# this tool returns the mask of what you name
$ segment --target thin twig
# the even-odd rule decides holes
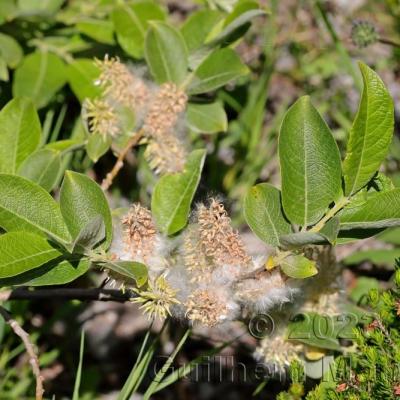
[[[107,174],[102,183],[101,186],[103,190],[107,190],[111,185],[114,179],[124,165],[124,160],[131,149],[138,144],[144,133],[140,130],[135,134],[131,138],[124,149],[120,153],[114,166],[111,171]]]
[[[14,320],[6,309],[0,306],[0,314],[4,319],[6,323],[10,326],[13,331],[22,341],[26,349],[32,369],[34,375],[36,379],[36,393],[35,400],[42,400],[44,391],[43,386],[43,378],[41,374],[38,357],[33,344],[30,339],[29,335],[19,324],[16,320]]]
[[[378,41],[379,42],[383,44],[388,45],[394,47],[400,48],[400,43],[398,42],[392,41],[391,39],[383,38],[379,38]]]
[[[93,301],[104,301],[125,302],[129,301],[136,296],[135,293],[129,290],[122,290],[98,288],[81,289],[79,288],[52,288],[42,289],[20,288],[16,288],[16,289],[0,292],[0,301],[15,300],[32,300],[55,299],[70,300]]]

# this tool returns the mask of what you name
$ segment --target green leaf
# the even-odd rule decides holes
[[[89,260],[84,258],[79,259],[65,259],[60,261],[57,259],[51,261],[39,267],[22,274],[16,276],[12,278],[4,279],[0,279],[0,287],[9,286],[36,286],[63,285],[72,282],[84,274],[89,270],[90,264]]]
[[[244,216],[247,223],[255,234],[263,241],[273,246],[280,246],[280,236],[291,233],[291,226],[284,216],[282,209],[280,191],[271,185],[263,183],[252,187],[245,197],[244,204]]]
[[[338,338],[338,332],[340,332],[343,327],[343,322],[348,324],[348,321],[344,320],[344,322],[337,318],[338,323],[334,318],[327,316],[309,312],[310,313],[303,313],[295,315],[288,324],[287,333],[288,340],[293,340],[304,343],[310,346],[326,349],[340,351],[341,349]]]
[[[112,13],[112,18],[117,36],[117,39],[119,44],[125,52],[135,58],[143,58],[146,31],[150,20],[165,20],[165,14],[160,6],[152,2],[144,1],[128,5],[126,4],[116,6]]]
[[[357,203],[354,207],[351,203],[338,214],[340,221],[340,230],[359,229],[384,228],[387,227],[400,225],[400,187],[392,190],[384,192],[379,192],[375,194],[371,194],[364,203]]]
[[[229,82],[247,74],[249,70],[241,61],[238,55],[231,48],[225,48],[223,49],[215,50],[201,63],[193,73],[193,77],[188,88],[188,93],[192,95],[195,94],[199,94],[211,91],[223,86]]]
[[[9,72],[6,63],[4,59],[0,58],[0,80],[6,82],[8,82],[9,78]]]
[[[163,22],[151,22],[145,38],[145,57],[151,72],[157,83],[173,82],[179,85],[183,82],[187,74],[188,64],[188,56],[185,43],[181,33],[171,26]]]
[[[75,240],[84,228],[90,223],[99,215],[103,218],[106,231],[106,239],[101,248],[108,248],[112,239],[112,222],[111,213],[105,196],[100,186],[91,179],[85,175],[71,171],[67,171],[62,184],[60,194],[60,202],[61,212],[67,225],[73,239]]]
[[[94,65],[93,60],[87,59],[78,59],[69,64],[67,68],[67,75],[69,84],[72,90],[79,100],[81,102],[87,98],[92,99],[99,96],[101,93],[101,88],[94,83],[98,77],[100,72],[97,66]]]
[[[366,185],[376,172],[387,154],[392,139],[394,120],[394,109],[393,102],[384,84],[377,74],[363,63],[358,63],[362,74],[364,85],[358,111],[352,126],[347,147],[347,153],[343,163],[343,167],[345,186],[345,194],[349,196],[353,194]]]
[[[280,264],[282,270],[287,276],[298,279],[304,279],[315,275],[319,272],[316,267],[315,262],[301,255],[288,255]]]
[[[339,198],[341,193],[341,162],[338,147],[327,125],[312,104],[308,95],[299,99],[287,112],[282,123],[279,139],[279,152],[282,181],[282,200],[285,213],[291,222],[303,226],[307,226],[316,223],[324,214],[331,203]]]
[[[343,259],[344,265],[358,265],[365,261],[369,261],[376,265],[386,265],[393,266],[398,258],[400,258],[400,248],[394,249],[380,249],[370,250],[358,251]]]
[[[335,244],[339,232],[340,224],[339,217],[335,216],[328,221],[320,231],[319,233],[325,237],[331,244]]]
[[[318,232],[298,232],[280,236],[280,241],[282,245],[287,248],[297,248],[302,247],[306,245],[313,244],[335,244],[336,242],[339,231],[339,220],[336,216],[326,223],[322,229]]]
[[[32,102],[25,98],[16,98],[6,104],[0,113],[0,173],[15,173],[23,161],[32,153],[36,150],[39,145],[41,138],[41,128],[39,118]]]
[[[15,0],[4,0],[0,1],[0,24],[4,24],[4,23],[12,20],[16,15],[18,11],[15,2]]]
[[[11,36],[0,33],[0,56],[6,63],[8,67],[13,69],[16,68],[21,61],[23,57],[23,52],[21,47],[17,41]]]
[[[37,51],[25,57],[22,63],[17,69],[15,73],[12,90],[14,97],[21,96],[25,96],[31,98],[37,107],[41,108],[47,105],[53,97],[66,82],[67,75],[64,63],[59,57],[51,53]]]
[[[81,229],[74,242],[72,248],[72,253],[80,253],[85,254],[89,251],[93,249],[98,243],[104,240],[106,236],[105,225],[102,217],[103,216],[99,215],[94,218],[86,225]]]
[[[379,290],[380,288],[379,282],[377,279],[362,276],[357,279],[355,287],[351,288],[350,297],[353,302],[357,304],[358,303],[369,294],[370,290]],[[352,264],[352,262],[349,263],[345,262],[353,256],[349,256],[351,257],[346,257],[343,261],[348,264]],[[357,264],[364,260],[364,259],[359,260],[361,261],[357,261]],[[400,254],[400,251],[397,252]]]
[[[106,137],[100,134],[92,133],[94,134],[90,134],[86,146],[86,150],[89,157],[92,161],[96,163],[99,159],[101,157],[109,150],[112,142],[112,138],[108,136]]]
[[[205,42],[211,45],[215,45],[220,44],[227,45],[238,38],[238,36],[243,36],[244,34],[250,26],[251,20],[259,16],[265,15],[267,13],[263,10],[259,9],[252,9],[242,13],[236,18],[226,25],[222,31],[218,33],[216,37],[211,37]]]
[[[21,231],[23,230],[41,234],[45,233],[57,241],[65,244],[70,242],[71,238],[67,228],[63,220],[59,206],[47,191],[38,185],[24,178],[12,175],[0,174],[0,226],[7,231]]]
[[[181,28],[181,32],[183,36],[189,51],[195,50],[202,46],[205,42],[208,36],[217,23],[222,19],[222,15],[219,11],[213,10],[203,9],[191,14],[186,20]]]
[[[0,236],[0,278],[5,278],[17,275],[38,267],[62,255],[61,252],[53,247],[45,238],[28,232],[10,232]]]
[[[104,267],[105,267],[121,275],[129,278],[134,280],[139,288],[147,282],[148,275],[148,271],[147,266],[143,264],[138,262],[130,261],[111,261],[104,263]]]
[[[85,331],[83,328],[81,331],[80,345],[79,356],[79,360],[78,367],[77,367],[75,380],[73,393],[72,400],[79,400],[80,397],[79,394],[82,378],[83,365],[83,361],[85,342]]]
[[[63,140],[61,140],[54,142],[53,142],[46,144],[45,148],[51,150],[57,151],[63,153],[65,153],[82,147],[84,143],[83,140],[67,139]]]
[[[205,158],[205,150],[194,150],[188,157],[184,172],[162,176],[154,188],[151,204],[151,209],[159,229],[166,234],[171,235],[181,230],[186,224],[190,210],[190,206],[199,183]]]
[[[52,16],[55,12],[59,10],[64,2],[64,0],[45,0],[47,1],[39,0],[18,0],[17,2],[18,8],[20,13],[32,16],[32,15],[43,16]]]
[[[285,248],[298,248],[302,247],[306,245],[315,244],[323,244],[328,242],[327,238],[320,233],[312,232],[296,232],[298,233],[293,233],[280,236],[279,240],[281,245]]]
[[[199,133],[210,133],[225,132],[227,129],[228,123],[226,114],[222,102],[215,102],[208,104],[197,104],[189,103],[187,108],[186,121],[189,128],[193,131]]]
[[[100,43],[112,45],[114,44],[113,29],[113,25],[111,21],[92,18],[85,18],[80,20],[76,25],[76,28],[82,33]]]
[[[18,175],[22,176],[36,183],[42,187],[47,191],[53,190],[58,181],[58,178],[61,172],[62,166],[60,153],[57,151],[49,149],[41,149],[28,156],[18,170]]]

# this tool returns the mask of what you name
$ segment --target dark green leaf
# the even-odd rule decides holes
[[[303,313],[295,316],[288,325],[287,334],[289,340],[293,340],[304,343],[310,346],[319,348],[340,351],[341,347],[338,340],[338,333],[341,329],[343,324],[341,321],[336,322],[334,318],[329,316],[321,316],[316,313]],[[349,323],[346,320],[344,323]]]
[[[90,134],[86,146],[86,150],[88,155],[93,162],[97,162],[110,148],[112,142],[112,138],[108,136],[109,137],[104,137],[103,135],[94,133]]]
[[[50,195],[40,186],[22,177],[4,174],[0,174],[0,226],[7,231],[27,231],[41,234],[45,233],[59,242],[66,244],[70,242],[71,238],[60,211],[60,207]]]
[[[81,230],[77,236],[73,244],[72,249],[72,253],[80,253],[84,254],[92,249],[100,242],[104,240],[106,236],[106,232],[104,222],[102,217],[103,216],[99,215],[94,218],[85,226]]]
[[[15,173],[24,160],[32,153],[36,150],[39,145],[41,138],[41,128],[39,118],[32,102],[25,98],[17,98],[12,100],[1,110],[0,115],[0,173]]]
[[[282,180],[282,200],[285,213],[291,222],[303,226],[307,226],[316,223],[324,214],[331,203],[339,198],[341,194],[341,162],[338,147],[327,125],[312,104],[308,96],[304,96],[297,101],[287,112],[283,121],[279,138],[279,152]]]
[[[45,238],[28,232],[24,232],[11,232],[1,235],[0,236],[0,278],[8,278],[36,268],[62,255],[61,252],[53,247]]]
[[[388,191],[371,194],[365,202],[354,205],[351,203],[338,214],[340,221],[340,230],[346,230],[359,228],[360,229],[382,228],[400,225],[400,189],[398,188]]]
[[[35,286],[58,285],[66,284],[73,281],[88,271],[90,263],[87,259],[81,258],[75,259],[55,259],[37,268],[11,278],[0,279],[0,287],[9,286]]]
[[[84,228],[96,218],[100,215],[103,219],[106,231],[106,239],[102,246],[104,248],[108,248],[112,239],[112,222],[111,213],[105,196],[100,186],[88,177],[82,174],[71,171],[66,171],[60,194],[60,205],[62,214],[74,241]]]

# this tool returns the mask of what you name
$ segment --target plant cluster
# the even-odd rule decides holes
[[[234,196],[243,207],[243,217],[251,231],[272,250],[251,252],[218,195],[195,201],[201,182],[210,183],[206,176],[218,168],[213,152],[221,144],[210,135],[227,130],[228,116],[218,90],[252,78],[249,69],[238,54],[237,47],[255,19],[268,13],[254,0],[243,0],[232,6],[217,1],[191,14],[179,27],[157,2],[74,1],[62,8],[62,1],[52,0],[45,10],[39,3],[6,1],[0,8],[0,15],[9,29],[22,25],[21,38],[0,33],[0,78],[9,83],[13,96],[0,111],[0,284],[5,289],[67,285],[94,270],[105,274],[107,287],[117,287],[152,320],[173,318],[187,325],[212,328],[230,321],[245,321],[259,313],[271,313],[277,325],[273,336],[261,340],[254,355],[266,364],[276,362],[280,368],[291,363],[294,372],[302,359],[318,360],[327,354],[345,351],[336,325],[327,338],[303,338],[295,333],[310,331],[309,319],[321,321],[323,313],[338,316],[343,308],[341,272],[334,257],[334,246],[370,237],[391,227],[400,226],[400,191],[381,167],[393,140],[394,106],[388,90],[376,71],[359,62],[363,88],[358,109],[349,130],[346,153],[339,147],[330,128],[308,96],[302,96],[277,117],[279,134],[276,147],[279,179],[274,183],[258,183],[263,161],[249,162],[241,175],[232,167],[226,178],[240,175]],[[374,301],[383,310],[366,331],[357,331],[355,342],[364,356],[350,355],[356,366],[334,391],[336,396],[396,395],[398,378],[381,377],[378,385],[367,386],[366,363],[371,362],[388,369],[398,361],[396,321],[392,308],[399,303],[394,290]],[[246,149],[248,159],[256,153],[265,99],[263,88],[271,76],[264,73],[255,88],[232,131],[240,134],[228,139],[239,149]],[[116,178],[128,161],[135,166],[135,180],[124,191],[137,194],[129,199],[130,207],[116,208],[113,196]],[[373,26],[361,21],[353,26],[353,42],[361,48],[381,40]],[[125,396],[140,385],[143,378],[137,370],[147,371],[155,344],[146,351],[144,343]],[[69,111],[63,106],[55,122],[54,111],[68,96],[75,96],[78,110],[70,136],[60,132]],[[116,163],[103,174],[101,185],[82,171],[98,168],[107,157]],[[284,398],[302,398],[303,386],[296,380]],[[45,13],[49,17],[40,35],[35,28]],[[145,399],[167,383],[150,384]],[[256,125],[247,137],[241,137],[241,126]],[[316,3],[327,26],[333,31],[321,5]],[[190,334],[187,330],[168,365]],[[225,91],[225,100],[234,108],[234,98]],[[36,49],[24,57],[25,46]],[[303,315],[303,319],[290,320],[294,314]],[[389,342],[393,353],[387,354],[385,346]],[[178,379],[171,375],[167,382]]]

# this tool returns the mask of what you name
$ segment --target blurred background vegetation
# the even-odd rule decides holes
[[[277,160],[277,137],[284,112],[300,95],[309,94],[331,128],[343,152],[351,122],[357,109],[361,86],[356,60],[361,60],[376,70],[382,78],[394,99],[397,117],[400,105],[400,0],[266,0],[260,2],[268,13],[254,19],[243,40],[235,45],[242,60],[252,70],[248,76],[212,94],[224,104],[228,118],[227,131],[200,134],[193,129],[189,137],[194,148],[206,146],[208,154],[197,199],[219,195],[229,207],[235,225],[242,230],[246,230],[241,210],[241,202],[248,189],[258,181],[279,183],[279,166]],[[115,6],[126,2],[113,0],[0,0],[0,106],[6,104],[13,95],[34,95],[48,142],[78,138],[82,135],[80,99],[85,93],[87,83],[96,73],[92,58],[103,59],[105,54],[120,57],[122,61],[139,65],[118,35],[111,12]],[[54,301],[22,301],[9,303],[10,310],[31,334],[40,351],[40,360],[46,384],[46,393],[54,394],[56,399],[71,398],[79,357],[80,334],[83,327],[86,331],[80,399],[114,399],[130,372],[148,324],[135,306],[115,303],[94,303]],[[337,254],[345,269],[344,275],[349,297],[356,301],[370,289],[385,289],[390,285],[395,258],[400,257],[400,229],[392,229],[355,245],[349,244],[338,247]],[[0,399],[32,399],[33,380],[23,347],[7,326],[0,320]],[[148,205],[154,178],[140,150],[136,157],[129,155],[121,172],[112,186],[109,199],[113,207],[125,206],[136,200]],[[250,396],[260,382],[213,382],[193,383],[181,381],[156,395],[161,399],[238,399]],[[166,0],[157,2],[177,28],[196,10],[206,8],[228,13],[241,7],[251,7],[252,1],[222,0]],[[115,162],[115,157],[110,151],[94,165],[84,151],[75,151],[63,159],[66,167],[87,173],[100,183]],[[180,363],[204,352],[216,342],[227,339],[222,332],[211,333],[202,331],[192,337],[181,356]],[[395,137],[384,170],[396,186],[400,186],[400,136],[396,120]],[[247,334],[224,352],[252,366],[256,340]],[[175,328],[161,337],[161,353],[168,353],[181,331],[179,324]],[[72,283],[76,288],[101,284],[102,276],[94,273]],[[268,384],[258,398],[272,398],[286,385],[275,381]],[[45,77],[36,75],[38,63]]]

